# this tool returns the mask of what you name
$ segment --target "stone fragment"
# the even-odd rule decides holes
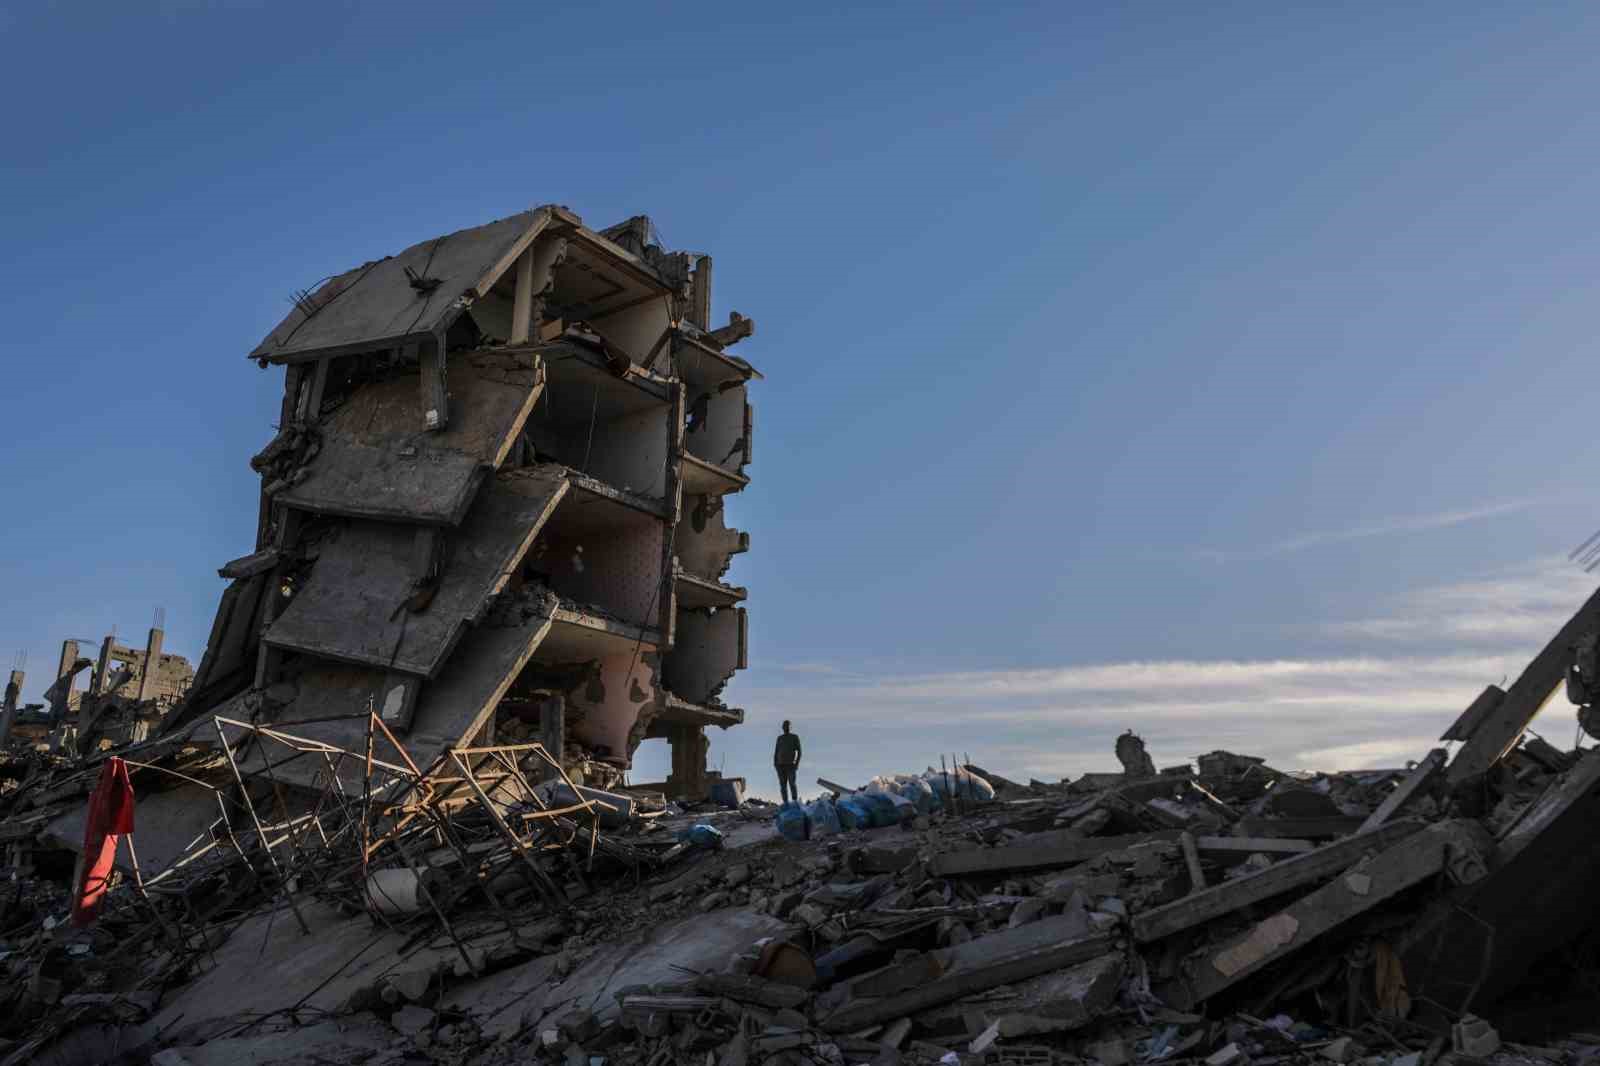
[[[395,1012],[390,1018],[391,1026],[404,1035],[414,1039],[432,1026],[436,1016],[434,1011],[414,1005],[408,1005]]]
[[[1044,915],[1048,903],[1044,900],[1036,897],[1022,900],[1013,909],[1007,923],[1009,928],[1015,928],[1036,920]]]

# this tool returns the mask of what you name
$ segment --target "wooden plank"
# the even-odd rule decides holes
[[[935,1007],[993,988],[1018,982],[1096,958],[1116,949],[1115,939],[1108,936],[1094,936],[1025,954],[1001,959],[966,970],[958,970],[896,995],[850,1001],[821,1021],[820,1028],[829,1033],[847,1033]]]
[[[1478,724],[1448,767],[1447,779],[1452,788],[1486,772],[1515,744],[1544,703],[1564,679],[1570,660],[1572,646],[1587,632],[1600,628],[1600,590],[1597,590],[1535,657],[1507,690],[1504,698]]]
[[[1361,826],[1361,831],[1366,832],[1384,824],[1414,799],[1444,768],[1448,754],[1445,748],[1432,750],[1399,785],[1386,797]]]
[[[1041,846],[1026,842],[995,848],[979,848],[943,853],[930,860],[929,869],[934,876],[945,877],[1046,869],[1075,865],[1114,851],[1145,843],[1178,840],[1178,831],[1154,832],[1065,841]]]
[[[1195,839],[1191,833],[1183,832],[1180,836],[1180,843],[1191,882],[1191,892],[1201,891],[1207,887],[1203,869],[1200,862]]]
[[[296,597],[268,629],[264,640],[273,647],[427,677],[437,676],[465,627],[479,616],[492,596],[502,590],[568,489],[563,468],[552,464],[505,472],[484,490],[452,542],[449,560],[430,601],[418,607],[414,600],[414,527],[378,522],[352,521],[319,545],[319,557]]]
[[[1219,946],[1209,947],[1189,959],[1182,977],[1159,993],[1166,1003],[1185,1011],[1221,992],[1410,887],[1440,872],[1455,852],[1476,850],[1473,836],[1463,822],[1448,822],[1430,826],[1374,855],[1369,861],[1345,869],[1343,875]]]
[[[1347,867],[1370,850],[1385,848],[1416,833],[1424,825],[1420,821],[1409,820],[1392,823],[1368,833],[1342,840],[1280,862],[1257,873],[1236,879],[1162,906],[1138,914],[1132,921],[1134,936],[1141,943],[1157,940],[1283,893],[1322,880]]]

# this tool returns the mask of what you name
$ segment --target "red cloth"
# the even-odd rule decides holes
[[[135,797],[125,762],[113,756],[103,766],[99,780],[89,799],[83,851],[83,878],[78,886],[71,916],[73,926],[87,926],[96,917],[114,862],[119,836],[133,832]]]

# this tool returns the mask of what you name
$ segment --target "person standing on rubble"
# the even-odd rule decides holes
[[[783,803],[798,803],[798,792],[796,782],[796,777],[802,751],[800,739],[797,735],[791,732],[791,723],[786,719],[782,724],[782,732],[776,740],[774,758],[775,768],[780,784]]]

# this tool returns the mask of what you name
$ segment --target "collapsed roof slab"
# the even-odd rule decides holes
[[[409,732],[402,739],[413,761],[423,767],[447,747],[472,741],[552,628],[557,601],[553,596],[520,596],[516,602],[468,632],[437,678],[422,685]],[[289,734],[361,753],[366,747],[366,724],[362,716],[368,708],[383,709],[397,681],[382,669],[338,663],[307,661],[289,682],[296,688],[294,697],[268,725]],[[273,775],[310,787],[319,771],[326,778],[327,763],[307,755],[277,767],[291,752],[271,744],[265,752],[274,761]],[[256,749],[240,766],[246,772],[262,772],[262,752]],[[353,765],[340,769],[341,780],[359,780],[363,768]]]
[[[486,475],[503,464],[541,394],[544,371],[536,354],[473,352],[453,354],[449,360],[450,403],[455,415],[443,431],[426,431],[418,409],[418,383],[415,375],[403,375],[363,386],[321,423],[321,449],[306,467],[307,477],[276,497],[288,506],[315,513],[433,525],[459,525]]]
[[[481,617],[495,595],[503,589],[569,487],[563,469],[557,466],[537,466],[501,473],[482,492],[459,530],[449,535],[435,594],[422,610],[412,611],[407,605],[418,589],[417,539],[431,533],[388,523],[352,519],[321,545],[313,570],[299,593],[267,631],[263,640],[272,647],[431,678],[438,674],[466,626]]]
[[[321,356],[374,350],[418,341],[448,327],[473,301],[486,295],[553,219],[553,208],[538,208],[484,225],[426,240],[390,257],[374,261],[334,277],[298,303],[295,308],[250,354],[251,358],[279,362],[296,362]]]
[[[685,570],[680,566],[675,572],[676,604],[684,609],[733,607],[747,598],[747,590],[741,586],[732,586],[700,577]]]
[[[745,711],[741,708],[716,707],[690,703],[668,692],[664,700],[661,712],[652,724],[651,730],[647,735],[653,738],[669,736],[666,726],[708,727],[713,726],[725,729],[743,723]]]

